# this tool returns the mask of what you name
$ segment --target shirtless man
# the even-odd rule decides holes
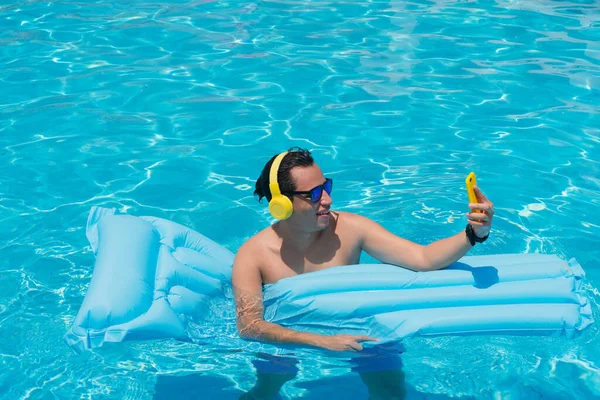
[[[423,246],[394,235],[372,220],[355,214],[331,211],[332,180],[326,178],[307,150],[290,148],[290,151],[271,158],[264,168],[256,183],[255,194],[270,201],[278,190],[290,200],[288,215],[279,215],[283,210],[270,202],[270,210],[280,220],[249,239],[237,252],[234,263],[232,280],[236,304],[237,326],[241,337],[260,341],[314,346],[334,351],[363,351],[361,342],[378,339],[361,336],[339,335],[328,336],[292,330],[263,320],[263,299],[262,284],[275,283],[284,278],[333,267],[359,263],[361,252],[364,251],[383,263],[392,264],[416,271],[431,271],[445,268],[461,258],[478,242],[484,241],[489,233],[494,212],[492,204],[479,189],[475,188],[479,203],[468,205],[472,212],[467,214],[468,222],[467,229],[453,236]],[[258,378],[255,387],[244,397],[257,399],[274,397],[285,382],[296,377],[295,360],[288,357],[267,357],[273,368],[260,368],[266,360],[256,362]],[[379,358],[377,363],[388,365],[388,369],[370,370],[356,370],[368,388],[372,398],[404,398],[404,378],[400,362],[382,362]],[[474,210],[484,211],[477,214]]]

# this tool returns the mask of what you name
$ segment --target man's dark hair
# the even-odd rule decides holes
[[[278,170],[277,178],[282,194],[290,193],[297,189],[290,175],[290,170],[294,167],[308,167],[314,165],[314,160],[309,150],[304,149],[297,147],[292,147],[283,159]],[[256,182],[254,194],[259,197],[259,203],[264,196],[269,202],[271,199],[271,194],[269,186],[270,169],[274,161],[278,154],[276,154],[267,162]]]

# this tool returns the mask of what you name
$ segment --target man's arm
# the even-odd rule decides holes
[[[239,249],[234,262],[232,281],[235,299],[237,327],[239,335],[246,339],[253,339],[268,342],[298,344],[320,347],[337,351],[353,351],[362,350],[362,346],[357,342],[367,340],[377,340],[369,337],[344,335],[327,336],[292,330],[263,320],[263,314],[264,310],[262,288],[262,279],[259,267],[255,260],[255,250],[246,244]]]
[[[360,227],[361,237],[361,249],[381,262],[401,266],[416,271],[427,271],[445,268],[465,255],[472,248],[464,232],[432,243],[426,246],[421,245],[405,239],[393,234],[377,223],[365,217],[354,215],[352,216]]]
[[[351,215],[358,226],[361,233],[361,249],[382,262],[402,266],[417,271],[426,271],[442,269],[457,261],[467,253],[472,247],[464,231],[450,237],[437,241],[425,246],[403,239],[391,233],[375,222],[361,216]],[[474,212],[467,214],[468,221],[477,236],[483,237],[489,234],[494,213],[493,205],[482,192],[479,188],[474,188],[479,202],[469,204],[469,208],[473,211],[478,210],[482,212],[478,213]]]
[[[234,262],[232,278],[235,299],[237,328],[240,336],[246,339],[255,339],[270,342],[316,345],[317,340],[316,335],[308,334],[286,329],[279,325],[264,321],[263,316],[264,310],[262,288],[262,280],[260,270],[254,261],[254,257],[250,249],[242,247],[237,254]]]

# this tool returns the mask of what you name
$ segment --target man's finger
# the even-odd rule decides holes
[[[488,221],[489,217],[486,214],[482,213],[467,213],[466,215],[468,219],[472,220],[476,220],[485,222]]]
[[[475,193],[478,198],[479,199],[483,201],[481,202],[485,202],[489,200],[487,198],[479,188],[479,187],[476,186],[473,188]]]
[[[488,203],[469,203],[468,206],[470,209],[475,210],[492,212],[493,214],[493,207],[492,203],[486,202]]]
[[[357,336],[355,337],[354,337],[357,342],[364,341],[379,341],[379,339],[366,336]]]
[[[350,345],[352,349],[359,351],[361,351],[363,348],[360,344],[356,342],[352,342]]]
[[[479,226],[477,227],[486,226],[486,223],[479,222],[477,221],[469,220],[468,223],[473,226]]]
[[[480,203],[469,203],[468,207],[470,208],[473,213],[481,213],[481,214],[485,212],[486,207],[484,204]]]

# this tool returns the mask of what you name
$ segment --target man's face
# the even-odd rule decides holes
[[[293,195],[293,200],[294,212],[290,218],[291,222],[306,231],[317,231],[322,230],[328,227],[330,220],[329,210],[332,204],[332,200],[329,194],[324,189],[320,200],[314,203],[311,200],[310,195],[300,194]],[[319,166],[316,163],[309,167],[295,167],[290,170],[291,177],[296,185],[296,191],[309,191],[314,188],[325,183],[325,178]]]

